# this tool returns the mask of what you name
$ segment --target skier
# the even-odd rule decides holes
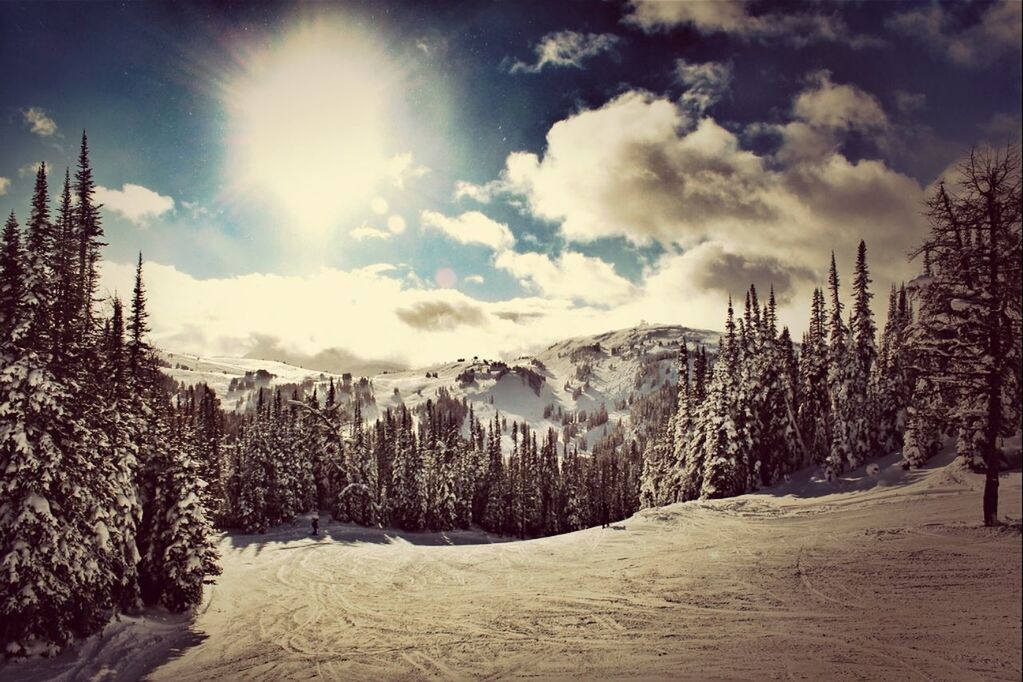
[[[311,525],[312,523],[312,535],[315,536],[318,534],[318,529],[319,521],[318,516],[312,518]]]

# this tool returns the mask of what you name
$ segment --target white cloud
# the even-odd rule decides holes
[[[506,166],[500,177],[496,179],[483,184],[476,184],[465,181],[456,181],[454,199],[468,198],[479,203],[489,203],[495,196],[503,194],[510,203],[521,208],[521,203],[514,198],[515,193],[522,194],[521,190],[529,180],[535,170],[537,155],[525,152],[516,152],[509,155],[506,160]]]
[[[732,79],[732,68],[730,64],[716,62],[692,63],[680,58],[676,63],[675,71],[677,80],[687,88],[680,99],[680,104],[698,119],[709,108],[721,99],[728,90]]]
[[[128,220],[139,225],[144,225],[151,219],[173,210],[175,203],[171,197],[162,195],[145,187],[127,182],[120,190],[110,189],[100,186],[96,187],[96,200],[107,209],[119,214]]]
[[[466,212],[455,218],[448,217],[434,211],[424,211],[421,215],[421,223],[424,228],[434,229],[463,244],[480,244],[496,250],[501,250],[512,247],[515,242],[514,237],[507,225],[493,220],[478,211]]]
[[[782,144],[775,159],[789,165],[804,161],[811,162],[829,157],[839,147],[850,132],[865,133],[880,146],[898,146],[901,142],[892,136],[896,131],[877,98],[854,85],[834,83],[826,70],[808,74],[805,89],[795,96],[792,107],[793,120],[783,125],[752,126],[752,130],[761,129],[781,136]]]
[[[551,263],[566,268],[566,274],[551,272],[544,262],[530,270],[547,285],[544,294],[494,302],[478,300],[455,289],[436,289],[418,279],[406,266],[382,263],[351,271],[324,268],[301,277],[254,273],[228,278],[199,279],[168,265],[146,262],[144,269],[153,342],[161,348],[207,355],[241,356],[276,340],[283,350],[308,357],[337,347],[363,359],[405,362],[415,366],[475,355],[512,358],[544,347],[570,334],[589,334],[635,325],[641,320],[680,323],[699,328],[722,328],[727,293],[718,284],[696,289],[708,272],[705,264],[716,260],[718,252],[713,248],[667,255],[658,261],[641,288],[618,281],[608,265],[573,253]],[[103,261],[100,266],[103,292],[128,294],[133,286],[134,264]],[[568,299],[584,286],[598,287],[587,295],[595,305]],[[736,282],[733,292],[739,295],[746,285]],[[416,330],[415,343],[409,343],[410,329]],[[574,283],[571,278],[582,278],[585,284]]]
[[[17,172],[18,176],[23,178],[28,177],[34,177],[38,172],[43,163],[41,160],[33,163],[26,164],[20,167]]]
[[[198,202],[183,201],[180,202],[183,208],[190,212],[191,216],[196,219],[205,219],[210,217],[213,213],[207,207]]]
[[[467,283],[476,284],[482,284],[485,282],[485,278],[479,274],[471,274],[463,277],[463,281]]]
[[[406,268],[382,263],[352,271],[325,268],[302,277],[254,273],[230,278],[199,279],[168,265],[146,262],[144,270],[152,330],[150,338],[159,347],[198,354],[242,356],[269,338],[279,340],[285,350],[309,356],[338,346],[362,358],[402,361],[418,365],[464,356],[513,357],[564,336],[566,327],[578,333],[596,333],[619,320],[609,321],[607,311],[547,298],[522,298],[498,302],[479,301],[454,289],[428,289],[422,282],[402,276]],[[106,292],[130,293],[133,283],[134,263],[101,262],[102,288]],[[411,327],[417,330],[414,343],[409,343]]]
[[[585,34],[567,30],[547,34],[534,46],[535,62],[531,64],[515,60],[508,69],[511,74],[522,73],[537,74],[547,66],[556,67],[570,67],[582,69],[584,61],[597,55],[614,49],[619,41],[618,37],[609,33],[596,34],[592,33]]]
[[[1020,35],[1023,30],[1023,4],[1018,0],[998,0],[985,9],[976,23],[964,27],[953,10],[955,5],[949,6],[935,3],[896,14],[887,22],[893,30],[923,42],[952,62],[960,65],[974,67],[989,64],[1006,54],[1019,54],[1021,47]]]
[[[385,240],[390,239],[393,235],[391,232],[371,227],[364,224],[349,231],[349,235],[357,241],[376,240]]]
[[[11,182],[8,178],[0,176],[0,196],[6,195],[8,193]]]
[[[430,172],[429,168],[425,166],[417,164],[409,151],[392,157],[387,163],[387,173],[392,183],[399,188],[404,188],[406,181],[421,178]]]
[[[815,127],[842,131],[851,130],[867,131],[884,129],[888,126],[888,119],[879,101],[872,95],[853,85],[832,83],[829,71],[821,71],[810,75],[809,79],[810,87],[799,93],[793,103],[793,112],[796,117]]]
[[[777,40],[800,46],[816,42],[835,42],[844,43],[856,48],[880,45],[879,39],[851,33],[842,19],[834,15],[808,12],[786,13],[781,11],[753,14],[750,10],[751,2],[747,0],[726,0],[675,2],[659,0],[629,0],[630,11],[623,20],[647,32],[667,31],[679,26],[688,25],[704,35],[723,33],[746,39],[765,42]]]
[[[456,200],[464,198],[468,198],[479,203],[489,203],[493,197],[495,193],[493,185],[478,185],[465,181],[457,181],[455,185],[454,196]]]
[[[680,105],[645,92],[626,92],[599,108],[579,112],[551,126],[543,155],[519,151],[508,156],[501,177],[483,186],[489,192],[510,194],[525,201],[530,215],[557,225],[564,239],[581,243],[620,236],[638,245],[658,242],[671,252],[713,242],[716,250],[702,251],[704,258],[691,281],[718,281],[723,273],[769,274],[779,288],[793,288],[826,266],[831,249],[836,250],[841,267],[851,262],[859,239],[866,239],[877,283],[886,283],[913,273],[904,256],[927,230],[920,209],[925,190],[918,182],[889,168],[882,160],[850,160],[838,151],[850,130],[879,131],[888,120],[874,97],[855,88],[835,84],[824,74],[817,74],[795,99],[792,122],[771,129],[783,139],[778,153],[767,155],[744,150],[737,135],[707,116],[693,124]],[[697,289],[695,285],[675,296],[687,297]],[[735,282],[739,292],[749,283]]]
[[[598,305],[611,305],[620,303],[634,293],[634,287],[630,282],[616,273],[611,265],[598,258],[588,257],[576,252],[564,252],[554,259],[539,253],[519,253],[512,251],[504,251],[496,256],[494,263],[495,267],[509,272],[526,285],[534,288],[544,295],[560,299],[575,300]]]
[[[51,137],[57,133],[58,127],[54,120],[40,107],[30,107],[22,111],[24,123],[28,126],[31,132],[42,137]]]

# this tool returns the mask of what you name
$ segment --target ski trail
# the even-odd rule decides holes
[[[646,510],[614,528],[596,528],[552,538],[498,544],[482,533],[416,534],[327,523],[324,538],[313,541],[296,529],[255,536],[226,537],[222,543],[224,572],[191,622],[128,621],[82,649],[80,659],[17,667],[0,667],[0,678],[21,680],[136,679],[148,672],[153,680],[402,679],[605,678],[903,680],[1019,679],[1023,614],[1019,526],[989,529],[973,524],[980,498],[968,485],[950,489],[934,482],[938,469],[910,484],[805,499],[759,495]],[[1006,475],[1001,485],[1003,510],[1019,516],[1020,474]]]

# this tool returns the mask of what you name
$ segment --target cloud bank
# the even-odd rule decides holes
[[[877,38],[852,33],[841,17],[833,13],[803,12],[767,12],[754,14],[751,10],[753,3],[748,0],[724,0],[681,2],[668,2],[661,0],[629,0],[629,12],[622,21],[649,33],[668,31],[685,25],[705,35],[725,34],[752,41],[765,42],[783,42],[798,46],[819,42],[843,43],[854,48],[872,47],[881,44]]]

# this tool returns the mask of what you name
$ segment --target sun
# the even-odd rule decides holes
[[[228,174],[233,189],[246,196],[261,195],[274,199],[295,222],[289,227],[317,235],[327,232],[349,212],[366,206],[389,171],[386,124],[396,73],[385,52],[368,37],[338,21],[318,20],[304,22],[273,45],[243,57],[240,71],[222,90],[229,121]]]

